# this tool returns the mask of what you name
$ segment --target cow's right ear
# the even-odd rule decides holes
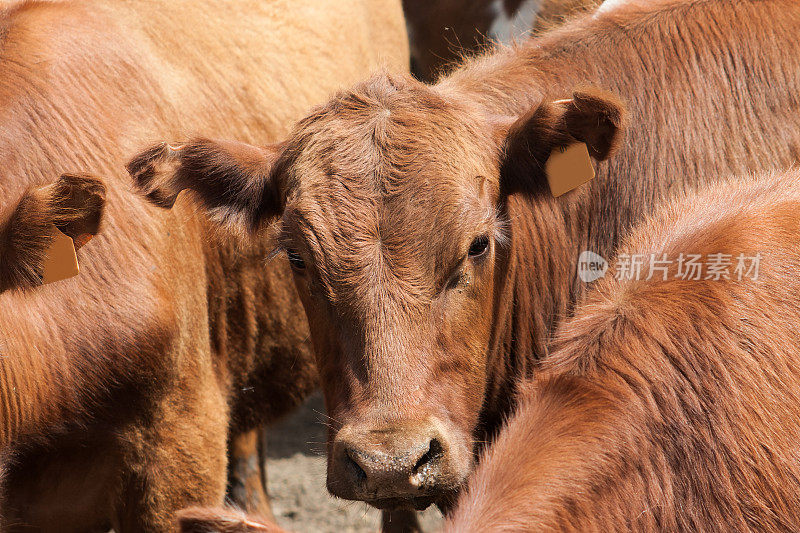
[[[126,166],[137,187],[154,204],[167,208],[172,207],[179,193],[184,190],[190,190],[211,219],[235,232],[254,232],[265,220],[278,215],[283,208],[283,196],[273,170],[282,149],[281,145],[259,147],[240,142],[203,139],[195,139],[189,142],[180,144],[161,143],[135,156]]]

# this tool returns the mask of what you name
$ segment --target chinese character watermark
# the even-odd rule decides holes
[[[649,273],[646,279],[648,280],[652,279],[657,271],[661,273],[661,280],[665,282],[668,278],[669,268],[673,262],[668,259],[666,252],[659,257],[654,254],[650,254],[650,263]]]
[[[760,253],[749,255],[743,253],[736,255],[723,253],[697,254],[687,254],[681,253],[671,258],[667,253],[635,254],[618,254],[613,273],[614,278],[621,281],[647,281],[652,279],[666,281],[672,276],[672,279],[695,281],[707,280],[711,281],[734,280],[741,281],[746,278],[756,281],[758,280],[762,257]],[[578,258],[578,275],[582,281],[589,283],[605,277],[610,264],[600,255],[590,251],[584,251]]]
[[[641,254],[620,254],[617,259],[615,277],[619,280],[637,280],[641,279],[641,273],[645,255]]]
[[[752,279],[757,280],[760,267],[761,258],[761,254],[757,253],[755,256],[749,257],[742,254],[738,254],[736,266],[734,269],[734,274],[737,280],[741,281],[745,277],[749,277]]]
[[[701,280],[703,273],[702,255],[698,254],[686,254],[681,253],[677,260],[677,271],[676,278],[686,280]]]

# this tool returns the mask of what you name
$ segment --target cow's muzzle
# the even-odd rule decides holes
[[[384,509],[404,507],[422,509],[455,491],[465,475],[454,464],[451,444],[441,427],[433,419],[378,426],[346,426],[339,431],[333,443],[328,469],[328,489],[334,495],[345,499],[363,501]]]

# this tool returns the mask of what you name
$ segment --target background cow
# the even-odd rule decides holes
[[[711,172],[736,174],[795,163],[800,152],[800,50],[800,5],[789,0],[662,2],[618,2],[521,46],[470,63],[432,87],[401,76],[379,75],[341,94],[300,122],[286,142],[259,148],[241,143],[194,140],[175,150],[157,149],[140,157],[139,185],[157,201],[169,200],[186,187],[221,222],[247,230],[280,216],[279,241],[294,269],[296,285],[308,315],[331,423],[328,447],[328,488],[333,494],[384,508],[448,506],[471,469],[474,449],[493,434],[510,410],[519,378],[532,377],[558,321],[569,315],[587,287],[576,274],[580,254],[587,249],[608,256],[628,230],[663,198],[704,181]],[[598,167],[595,181],[555,199],[544,171],[550,154],[582,142],[596,160],[605,160],[617,146],[620,154]],[[608,92],[582,89],[588,82],[621,95],[630,111],[627,141],[620,139],[626,122],[622,103]]]
[[[525,41],[531,32],[537,32],[554,27],[568,18],[600,4],[602,0],[402,0],[408,28],[413,73],[421,80],[431,82],[457,64],[462,58],[486,49],[493,43],[511,44]]]
[[[297,404],[316,383],[306,323],[283,259],[264,265],[265,246],[242,249],[207,232],[205,223],[179,204],[173,212],[159,211],[128,191],[130,180],[123,167],[130,154],[159,138],[180,136],[195,131],[267,143],[285,135],[289,125],[314,103],[381,64],[401,70],[409,63],[400,2],[385,0],[286,2],[279,0],[230,3],[216,0],[155,2],[99,1],[21,2],[3,8],[0,24],[0,203],[18,199],[25,190],[45,184],[63,172],[82,171],[105,177],[107,186],[106,230],[91,243],[93,253],[82,258],[82,275],[26,294],[13,290],[0,295],[0,340],[5,348],[0,363],[0,451],[5,457],[4,487],[0,495],[0,521],[9,529],[37,527],[47,531],[88,531],[113,526],[116,531],[164,531],[172,527],[174,511],[192,503],[220,505],[225,488],[226,446],[230,429],[236,435],[271,420]]]
[[[41,285],[45,262],[54,237],[54,228],[72,238],[76,251],[99,231],[105,200],[105,186],[101,180],[90,176],[74,175],[63,175],[54,183],[25,193],[14,208],[8,214],[0,215],[0,292],[16,288],[28,288]]]
[[[673,202],[635,232],[619,252],[617,262],[563,329],[535,381],[523,389],[521,407],[485,455],[445,530],[450,531],[791,531],[800,523],[800,470],[796,453],[800,427],[800,279],[800,171],[793,170],[780,177],[769,176],[737,183],[717,183],[701,193]],[[623,268],[634,257],[644,258],[640,277]],[[686,260],[700,254],[702,271],[691,270]],[[713,257],[723,257],[722,269],[712,270]]]

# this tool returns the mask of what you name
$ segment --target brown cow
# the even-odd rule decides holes
[[[635,232],[620,252],[617,263],[564,327],[535,381],[524,389],[521,407],[482,460],[449,523],[446,531],[795,531],[800,523],[800,465],[797,459],[797,443],[800,438],[800,252],[800,171],[794,170],[781,176],[718,184],[696,195],[674,201]],[[638,257],[644,259],[639,276],[626,268]],[[688,257],[700,255],[701,270],[689,269]]]
[[[569,17],[599,5],[602,0],[402,0],[407,22],[411,55],[412,72],[423,81],[432,81],[457,64],[463,57],[474,54],[489,47],[491,43],[513,44],[516,40],[523,41],[530,32],[538,32],[555,26]]]
[[[105,231],[92,241],[92,253],[82,258],[80,276],[33,291],[8,291],[0,295],[0,340],[5,348],[0,363],[0,454],[5,456],[4,486],[0,492],[0,520],[9,530],[37,528],[58,532],[103,530],[159,532],[173,528],[174,511],[192,504],[220,505],[224,494],[227,438],[268,422],[297,404],[317,383],[306,322],[284,259],[264,265],[265,247],[242,250],[206,231],[206,224],[183,206],[165,213],[130,193],[130,178],[123,167],[130,154],[157,139],[199,131],[267,143],[287,133],[287,128],[309,108],[381,64],[407,69],[408,59],[401,7],[398,0],[313,1],[285,3],[281,0],[236,2],[175,0],[155,1],[23,1],[0,10],[0,206],[5,213],[25,190],[45,184],[63,172],[81,171],[104,177],[107,187]]]
[[[42,284],[44,264],[54,236],[53,227],[71,237],[77,250],[99,231],[105,200],[105,186],[102,181],[89,176],[75,175],[63,175],[53,184],[26,192],[7,216],[0,216],[0,292],[15,288],[28,288]]]
[[[383,507],[447,505],[471,470],[474,448],[493,433],[510,410],[517,381],[532,375],[554,329],[586,291],[577,274],[578,257],[587,249],[609,257],[623,235],[663,197],[703,181],[709,171],[738,175],[800,160],[800,4],[790,0],[622,2],[518,47],[471,63],[431,88],[406,77],[380,75],[343,93],[302,121],[287,142],[260,148],[239,143],[198,140],[175,150],[158,148],[138,160],[140,185],[156,201],[167,202],[186,186],[222,221],[251,229],[280,215],[279,240],[295,270],[295,281],[308,315],[329,416],[328,488],[333,494]],[[625,115],[618,100],[606,93],[578,88],[588,82],[622,95],[630,109],[629,132],[618,156],[597,166],[597,180],[554,199],[544,171],[551,153],[581,141],[595,158],[603,161],[619,143]]]

